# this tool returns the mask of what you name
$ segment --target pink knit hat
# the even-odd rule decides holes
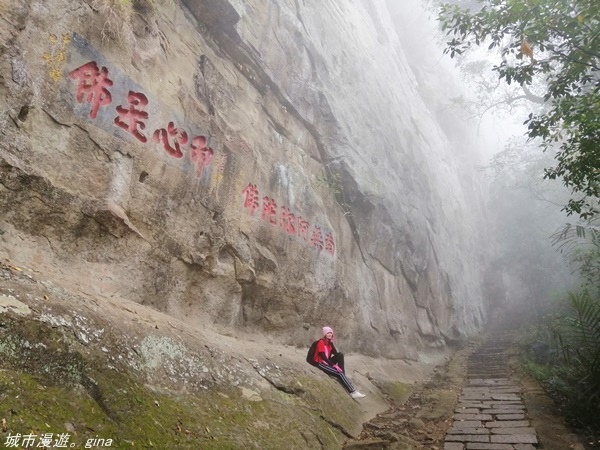
[[[326,326],[322,328],[322,335],[324,336],[328,333],[332,333],[333,335],[333,329],[330,327]]]

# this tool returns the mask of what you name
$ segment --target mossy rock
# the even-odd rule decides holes
[[[388,396],[393,403],[398,404],[404,404],[413,393],[414,391],[414,385],[405,383],[397,382],[385,382],[379,381],[375,383],[379,389],[386,395]]]
[[[306,377],[298,379],[305,391],[297,396],[273,388],[260,393],[263,401],[251,401],[243,396],[240,388],[232,386],[215,386],[199,392],[175,392],[146,385],[139,375],[110,361],[106,353],[98,352],[77,342],[65,327],[54,328],[41,322],[0,315],[0,419],[6,419],[6,431],[0,430],[0,439],[3,444],[9,434],[36,435],[36,446],[43,435],[67,433],[75,448],[85,448],[86,443],[110,442],[112,449],[144,448],[153,449],[238,449],[242,448],[279,449],[339,448],[348,435],[345,429],[353,427],[352,414],[359,415],[359,407],[342,393],[341,388],[325,379]]]

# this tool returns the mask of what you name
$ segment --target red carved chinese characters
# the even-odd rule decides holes
[[[277,209],[276,201],[268,197],[264,197],[263,202],[262,219],[266,221],[268,220],[272,225],[277,223],[276,217]]]
[[[281,227],[285,230],[288,235],[295,235],[295,216],[287,207],[283,206],[281,214]]]
[[[167,128],[157,129],[153,135],[153,140],[156,142],[162,142],[165,151],[171,156],[179,159],[183,157],[180,147],[180,143],[184,146],[188,141],[188,136],[186,132],[180,128],[176,128],[173,122],[169,122]],[[174,146],[170,146],[169,137],[172,137],[174,141]]]
[[[107,88],[113,85],[113,81],[108,78],[108,70],[104,66],[100,71],[95,61],[92,61],[76,69],[69,73],[70,78],[79,80],[76,97],[79,104],[85,101],[93,106],[90,111],[90,118],[95,119],[100,106],[106,105],[111,103],[112,99],[111,95]]]
[[[322,233],[320,227],[316,226],[314,226],[312,234],[311,243],[312,245],[320,250],[323,248],[323,238]]]
[[[213,149],[207,146],[207,140],[205,136],[197,136],[192,140],[191,149],[191,160],[197,163],[197,175],[201,177],[204,167],[208,166],[212,160],[214,154]]]
[[[334,255],[335,250],[335,246],[333,237],[331,234],[327,234],[325,241],[325,250],[332,255]]]
[[[297,225],[298,235],[299,236],[304,238],[305,242],[308,242],[309,237],[308,236],[310,224],[301,217],[298,217],[297,221]]]
[[[69,77],[74,80],[78,80],[76,99],[79,103],[85,102],[91,105],[90,118],[96,119],[100,107],[112,103],[111,93],[107,88],[113,85],[113,81],[109,77],[109,73],[106,67],[98,68],[96,61],[91,61],[69,72]],[[113,121],[115,125],[131,134],[142,143],[147,143],[150,136],[146,136],[143,132],[147,127],[149,114],[145,109],[149,102],[145,94],[141,92],[128,91],[127,105],[120,105],[115,108],[117,115]],[[154,141],[160,144],[169,155],[178,159],[182,159],[186,150],[182,147],[189,143],[188,133],[183,129],[177,127],[171,120],[165,128],[157,128],[151,136]],[[204,169],[210,165],[214,156],[214,151],[208,144],[206,137],[201,135],[192,138],[190,148],[190,159],[196,166],[195,171],[197,176],[201,177]],[[218,167],[213,175],[212,180],[219,183],[225,170],[226,156],[221,154]],[[256,200],[257,206],[254,207],[253,211],[258,208],[258,200]],[[184,164],[186,170],[190,165]]]
[[[277,218],[278,211],[276,201],[268,196],[262,196],[261,219],[279,227],[291,236],[297,235],[306,244],[320,251],[324,249],[328,253],[332,256],[335,254],[335,248],[334,239],[331,233],[327,233],[324,239],[321,227],[316,225],[311,228],[311,224],[300,216],[296,216],[287,206],[280,206],[279,221]],[[243,208],[249,209],[253,216],[255,212],[260,206],[260,202],[259,191],[256,185],[250,183],[242,192],[245,196]]]
[[[146,126],[144,122],[142,121],[148,119],[148,112],[142,110],[148,103],[148,99],[144,94],[131,91],[129,91],[127,99],[129,104],[127,109],[122,106],[117,106],[116,110],[119,116],[114,119],[114,123],[121,128],[127,131],[143,143],[147,142],[146,136],[141,133],[139,129],[143,130]]]
[[[244,208],[250,209],[251,215],[254,215],[255,211],[259,208],[259,203],[258,198],[259,194],[258,190],[255,185],[250,184],[241,192],[245,195]]]
[[[309,222],[296,215],[285,206],[280,207],[279,219],[276,200],[265,195],[262,199],[261,216],[263,220],[282,229],[290,236],[297,235],[305,244],[333,255],[335,254],[335,243],[332,235],[328,233],[324,239],[321,227],[317,226],[311,227]],[[108,88],[114,84],[109,78],[109,73],[106,67],[98,68],[96,61],[91,61],[70,72],[69,77],[74,80],[78,80],[76,99],[79,104],[85,102],[91,105],[89,116],[92,120],[96,118],[100,107],[112,103],[112,97]],[[142,143],[146,143],[148,139],[144,132],[149,115],[144,109],[148,104],[148,98],[141,92],[128,91],[127,106],[120,105],[116,107],[117,117],[114,118],[114,124],[132,135]],[[183,158],[184,154],[182,147],[189,142],[187,131],[177,128],[171,120],[165,128],[156,129],[152,135],[152,139],[163,146],[164,150],[171,156],[178,159]],[[191,140],[190,151],[190,160],[196,164],[196,174],[201,177],[204,169],[210,165],[214,157],[214,151],[208,144],[208,139],[204,136],[196,136]],[[250,183],[242,192],[244,196],[244,208],[248,209],[253,217],[261,206],[259,192],[256,185]],[[219,154],[217,158],[217,166],[211,180],[219,183],[225,170],[227,155]]]

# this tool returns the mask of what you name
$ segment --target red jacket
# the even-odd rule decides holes
[[[323,338],[318,341],[315,352],[314,360],[317,364],[321,362],[329,364],[328,359],[332,356],[337,353],[336,349],[332,342],[327,340],[326,338]],[[326,361],[321,357],[320,353],[324,353],[327,359]]]

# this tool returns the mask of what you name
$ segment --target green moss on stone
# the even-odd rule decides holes
[[[405,403],[414,391],[414,385],[398,382],[384,382],[378,381],[377,385],[381,391],[391,399],[391,401],[397,404],[401,404]]]
[[[38,435],[68,433],[76,448],[84,448],[89,439],[113,439],[111,449],[141,448],[156,449],[280,449],[339,448],[345,436],[330,423],[352,427],[351,414],[360,414],[359,406],[328,380],[314,379],[308,376],[298,380],[306,390],[299,396],[276,390],[265,391],[263,401],[251,401],[243,397],[239,388],[214,387],[202,392],[184,394],[148,386],[125,367],[110,365],[107,355],[84,348],[60,329],[38,322],[0,316],[0,419],[6,419],[7,430],[0,433],[0,443],[5,443],[8,433],[33,434]]]

